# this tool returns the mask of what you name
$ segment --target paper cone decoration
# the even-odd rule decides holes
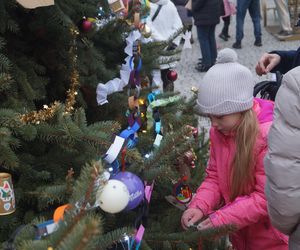
[[[17,2],[23,6],[25,8],[30,9],[34,9],[34,8],[47,6],[54,5],[54,0],[17,0]]]
[[[13,213],[15,210],[15,199],[13,187],[12,182],[11,175],[7,173],[0,173],[0,215],[5,215]]]

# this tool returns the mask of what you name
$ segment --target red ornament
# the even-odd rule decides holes
[[[92,29],[93,23],[92,22],[85,19],[85,20],[82,21],[82,29],[84,32],[88,32]]]
[[[176,71],[172,70],[170,70],[167,74],[168,81],[169,80],[174,82],[175,81],[176,81],[178,76]]]

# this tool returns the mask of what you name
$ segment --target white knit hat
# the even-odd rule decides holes
[[[237,55],[235,51],[229,48],[225,48],[219,52],[215,65],[208,70],[201,82],[199,87],[197,105],[200,112],[204,114],[221,115],[236,113],[250,109],[253,105],[253,90],[255,82],[252,74],[249,69],[237,62]]]

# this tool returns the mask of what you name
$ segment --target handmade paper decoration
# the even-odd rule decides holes
[[[9,173],[0,173],[0,215],[5,215],[13,213],[15,210],[15,198],[14,193],[11,176]]]
[[[54,0],[17,0],[17,2],[25,8],[29,9],[33,9],[38,7],[42,7],[54,5]]]

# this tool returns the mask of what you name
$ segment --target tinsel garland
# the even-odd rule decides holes
[[[75,26],[70,27],[70,32],[73,38],[71,47],[69,51],[70,56],[72,65],[72,71],[70,79],[70,87],[67,91],[67,97],[65,102],[65,106],[64,115],[71,113],[74,109],[74,105],[76,101],[75,98],[78,93],[77,91],[79,87],[79,74],[77,68],[77,54],[76,39],[79,33]],[[61,104],[60,102],[56,101],[49,106],[44,104],[44,109],[36,111],[32,111],[28,113],[20,115],[20,120],[25,123],[31,123],[38,124],[43,121],[45,121],[53,117],[56,112]]]

